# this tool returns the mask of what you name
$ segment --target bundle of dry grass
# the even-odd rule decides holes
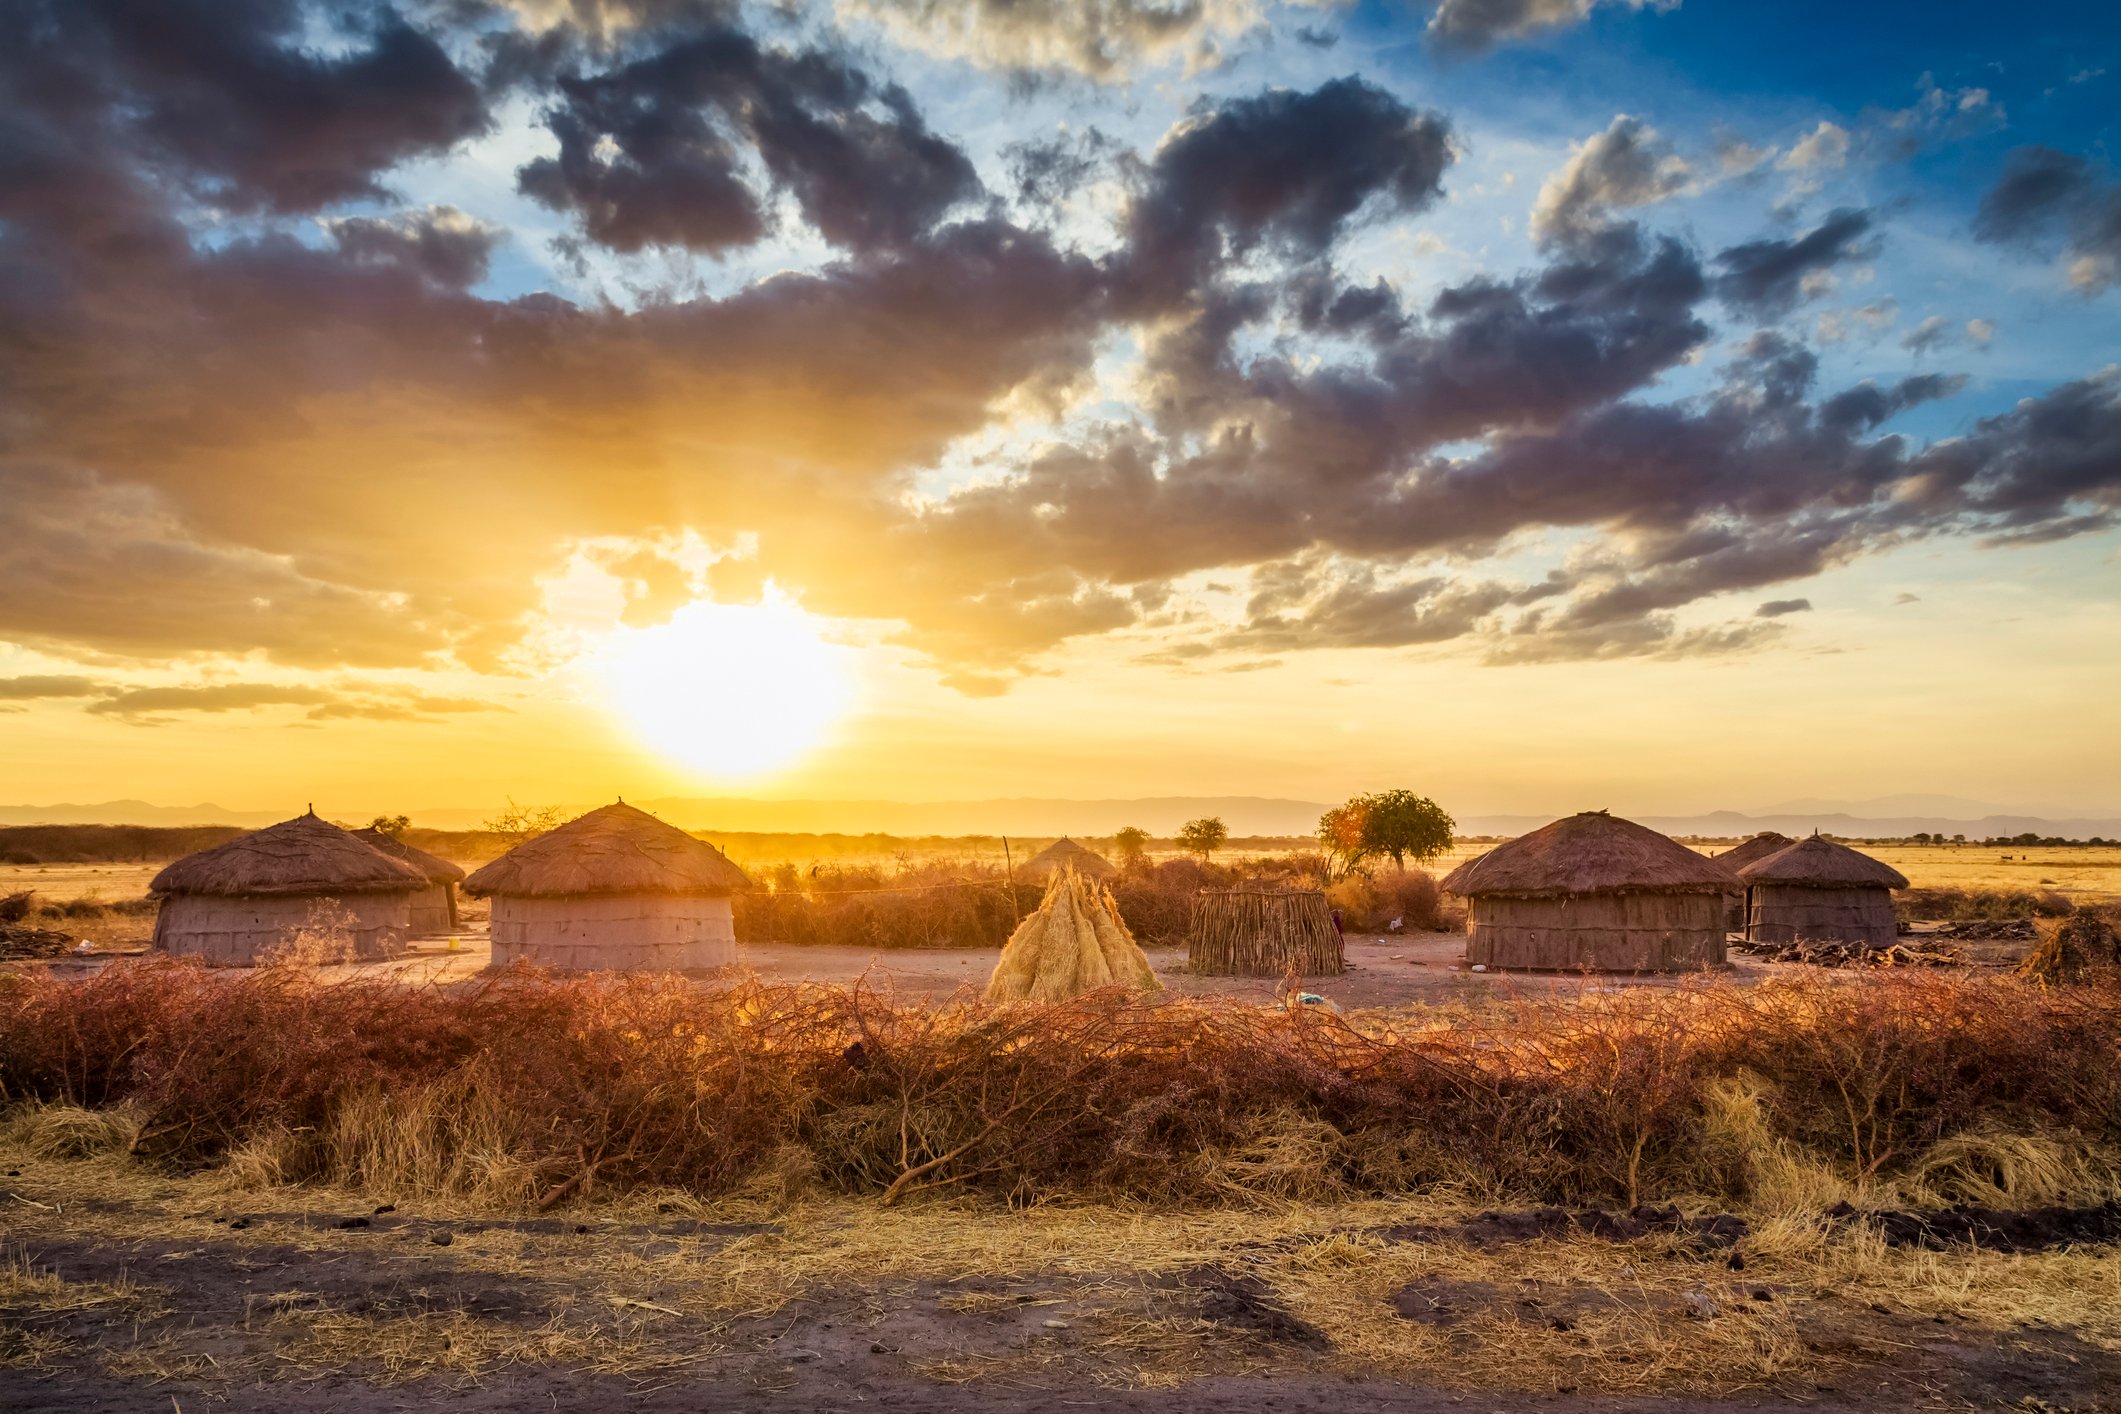
[[[1197,974],[1278,977],[1293,973],[1303,976],[1338,975],[1345,971],[1343,939],[1335,926],[1325,893],[1312,890],[1281,890],[1241,889],[1202,891],[1189,941],[1189,968]]]
[[[2081,905],[2034,948],[2019,966],[2020,976],[2049,983],[2084,981],[2097,976],[2121,977],[2121,935],[2099,909],[2091,905]]]
[[[1060,1001],[1103,987],[1126,986],[1154,992],[1162,989],[1147,959],[1122,920],[1109,889],[1065,866],[1052,880],[1039,909],[1019,925],[1006,944],[984,994],[988,1002],[1023,1000]]]

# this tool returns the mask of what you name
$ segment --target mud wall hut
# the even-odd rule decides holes
[[[620,802],[601,808],[517,846],[474,872],[463,882],[466,894],[491,898],[492,962],[499,967],[520,959],[537,966],[577,970],[675,970],[721,966],[736,961],[731,895],[751,885],[744,873],[713,847],[635,807]]]
[[[1026,861],[1019,871],[1026,880],[1048,884],[1056,874],[1070,868],[1087,879],[1101,881],[1117,877],[1120,871],[1107,860],[1084,846],[1064,837]]]
[[[410,902],[428,883],[413,866],[378,851],[352,833],[310,814],[246,834],[175,861],[153,878],[149,892],[159,900],[153,946],[174,956],[193,957],[217,965],[252,965],[307,938],[324,961],[336,952],[367,960],[396,955],[410,931]]]
[[[1467,964],[1525,970],[1678,971],[1724,962],[1726,897],[1743,887],[1724,865],[1642,825],[1597,810],[1563,818],[1464,863],[1443,879],[1444,889],[1468,901]]]
[[[1887,864],[1816,834],[1745,866],[1740,872],[1748,891],[1747,937],[1750,941],[1779,944],[1801,941],[1835,941],[1882,949],[1897,942],[1898,926],[1891,891],[1908,887],[1907,878]]]
[[[465,878],[465,871],[457,865],[402,841],[396,837],[372,826],[350,832],[356,837],[381,852],[406,863],[423,875],[429,885],[410,899],[408,924],[412,937],[426,937],[454,932],[460,924],[456,888]]]
[[[1764,831],[1715,856],[1716,860],[1734,873],[1738,873],[1745,866],[1796,843],[1791,837],[1772,831]],[[1743,932],[1746,926],[1747,904],[1746,892],[1742,889],[1727,898],[1726,930],[1733,932]]]

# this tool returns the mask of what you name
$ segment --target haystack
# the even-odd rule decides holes
[[[1896,943],[1899,929],[1890,891],[1908,887],[1908,879],[1885,863],[1816,834],[1746,865],[1739,871],[1748,895],[1747,940],[1757,943],[1784,944],[1801,941],[1854,943],[1880,950]]]
[[[223,965],[255,965],[274,952],[313,942],[322,956],[342,950],[364,960],[395,955],[408,935],[410,901],[428,885],[423,875],[409,864],[382,853],[348,831],[319,818],[312,812],[179,859],[161,871],[149,886],[160,902],[153,943],[160,950]]]
[[[350,832],[357,838],[383,853],[408,864],[424,876],[429,886],[413,896],[409,909],[409,926],[413,937],[425,937],[454,932],[459,925],[456,885],[465,879],[465,871],[455,864],[420,849],[374,827],[366,827]]]
[[[666,970],[715,967],[736,961],[731,894],[751,886],[747,876],[715,848],[633,806],[619,802],[591,812],[516,847],[472,873],[463,884],[468,895],[492,898],[492,964],[502,967],[520,958],[536,966],[583,970]]]
[[[1344,943],[1325,895],[1317,890],[1257,889],[1203,890],[1198,896],[1188,942],[1189,970],[1197,974],[1267,977],[1338,975],[1345,971]]]
[[[2018,970],[2020,976],[2046,983],[2064,983],[2121,977],[2121,935],[2098,907],[2087,904],[2078,906],[2025,957]]]
[[[988,1002],[1025,1000],[1058,1001],[1101,987],[1129,986],[1148,991],[1161,990],[1161,983],[1121,918],[1109,889],[1065,865],[1050,881],[1039,909],[1022,921],[1006,943],[984,994]]]
[[[1502,845],[1458,867],[1442,881],[1445,890],[1468,900],[1467,964],[1498,968],[1539,970],[1674,971],[1725,961],[1725,898],[1743,887],[1728,868],[1647,827],[1598,811],[1569,816]]]
[[[1747,865],[1796,843],[1792,838],[1773,831],[1764,831],[1714,856],[1717,861],[1735,873]],[[1726,899],[1726,932],[1743,932],[1746,927],[1746,894],[1742,889]]]
[[[1026,861],[1020,869],[1025,879],[1049,883],[1054,874],[1071,867],[1078,873],[1091,880],[1102,880],[1116,877],[1120,871],[1100,855],[1065,837]]]

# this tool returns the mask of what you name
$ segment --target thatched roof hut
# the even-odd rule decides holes
[[[1466,862],[1444,878],[1443,889],[1468,900],[1467,964],[1498,968],[1550,970],[1664,971],[1689,969],[1724,961],[1724,896],[1743,887],[1727,867],[1649,828],[1598,810],[1561,819]]]
[[[715,848],[623,801],[598,809],[521,844],[472,873],[463,884],[467,894],[492,898],[492,952],[497,967],[520,959],[539,966],[575,969],[665,970],[721,966],[736,960],[731,895],[751,886],[748,877]]]
[[[1874,948],[1892,947],[1898,936],[1898,926],[1890,891],[1909,887],[1906,877],[1885,863],[1816,834],[1744,866],[1739,872],[1748,889],[1747,938],[1757,942],[1829,941],[1859,943]]]
[[[196,957],[217,964],[252,965],[274,951],[301,945],[325,961],[340,953],[363,958],[390,956],[400,949],[409,928],[409,904],[427,884],[421,872],[310,812],[179,859],[162,870],[150,883],[150,893],[160,899],[154,945],[174,955]]]
[[[410,906],[409,925],[414,937],[453,932],[459,925],[456,886],[466,878],[465,871],[457,865],[403,841],[397,837],[372,826],[352,831],[353,836],[381,852],[410,865],[425,877],[429,885],[413,897]]]
[[[984,994],[987,1001],[1059,1001],[1100,987],[1127,986],[1146,991],[1161,990],[1161,983],[1122,918],[1109,890],[1096,880],[1064,865],[1051,879],[1039,909],[1021,922],[1005,945]]]
[[[1324,893],[1317,890],[1250,888],[1200,891],[1188,937],[1188,970],[1196,974],[1267,977],[1340,975],[1346,971],[1343,938]]]
[[[1029,880],[1045,882],[1062,869],[1070,868],[1087,878],[1101,880],[1116,877],[1120,871],[1103,857],[1065,837],[1028,859],[1021,868],[1023,875]]]
[[[1776,852],[1795,842],[1791,837],[1772,831],[1763,831],[1714,856],[1717,861],[1735,873],[1746,865]],[[1746,925],[1746,893],[1742,888],[1727,898],[1726,931],[1743,932]]]

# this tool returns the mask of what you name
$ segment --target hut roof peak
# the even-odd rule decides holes
[[[548,896],[638,893],[726,895],[751,886],[747,876],[714,847],[620,799],[518,845],[474,872],[464,881],[465,892],[478,896],[497,894]]]
[[[1443,888],[1462,897],[1495,896],[1533,897],[1609,893],[1718,893],[1738,891],[1741,882],[1726,866],[1638,823],[1596,809],[1564,817],[1462,864],[1443,879]]]
[[[1883,887],[1889,889],[1906,889],[1910,882],[1897,870],[1879,860],[1816,833],[1743,866],[1739,872],[1744,883],[1825,887]]]
[[[311,812],[247,834],[175,861],[154,876],[149,892],[160,894],[327,896],[343,894],[416,890],[427,881],[421,871]]]

